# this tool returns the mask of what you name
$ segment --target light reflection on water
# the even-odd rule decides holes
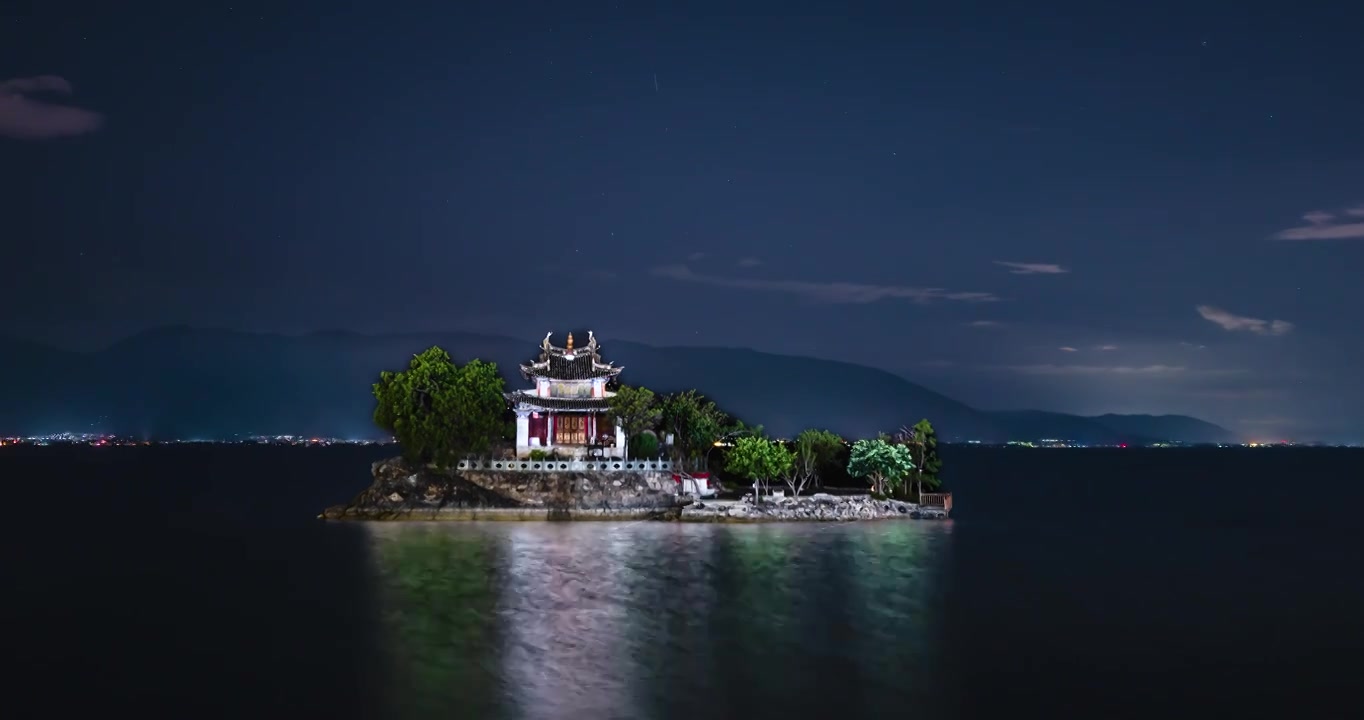
[[[759,715],[860,717],[915,707],[915,717],[931,716],[933,703],[942,700],[939,627],[944,569],[951,546],[951,523],[891,522],[836,525],[705,525],[641,523],[368,524],[392,675],[388,684],[393,714],[410,717],[633,718]]]

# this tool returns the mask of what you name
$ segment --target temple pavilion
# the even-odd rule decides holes
[[[609,411],[609,400],[615,393],[607,389],[623,369],[601,361],[597,341],[589,330],[587,346],[575,349],[573,334],[568,333],[564,347],[556,347],[550,343],[551,332],[544,337],[538,359],[520,366],[523,377],[534,384],[534,388],[507,393],[507,398],[516,414],[516,452],[519,457],[538,449],[572,455],[590,455],[606,457],[625,457],[626,437]]]

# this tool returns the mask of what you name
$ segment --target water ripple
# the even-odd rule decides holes
[[[860,690],[920,699],[931,685],[937,641],[932,619],[934,591],[950,541],[950,523],[899,523],[844,525],[706,526],[644,523],[380,525],[369,526],[390,651],[394,708],[410,716],[443,715],[519,718],[642,718],[786,711],[805,715],[825,701],[801,692],[835,670],[843,680],[837,705],[855,711]]]

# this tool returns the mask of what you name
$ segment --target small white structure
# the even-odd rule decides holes
[[[694,495],[700,497],[711,497],[717,494],[717,488],[710,485],[710,476],[708,472],[698,473],[685,473],[673,472],[673,479],[678,485],[678,493],[682,495]]]
[[[538,360],[521,365],[522,376],[533,383],[533,388],[508,393],[507,397],[516,414],[516,454],[524,458],[537,449],[578,457],[624,458],[626,445],[624,432],[609,411],[610,398],[615,394],[607,389],[623,369],[601,361],[597,341],[590,331],[587,347],[575,349],[572,332],[568,334],[565,347],[550,345],[551,332],[545,335]]]

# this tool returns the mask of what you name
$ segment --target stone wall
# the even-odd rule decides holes
[[[588,471],[536,472],[475,470],[462,472],[462,478],[514,501],[517,505],[563,509],[601,510],[608,509],[654,509],[670,507],[677,503],[675,484],[670,474],[658,472],[592,472]]]
[[[529,472],[486,470],[442,470],[431,467],[412,467],[397,457],[372,464],[373,484],[349,503],[328,508],[321,517],[333,519],[617,519],[645,518],[676,511],[678,500],[670,472],[593,472],[581,471]]]

